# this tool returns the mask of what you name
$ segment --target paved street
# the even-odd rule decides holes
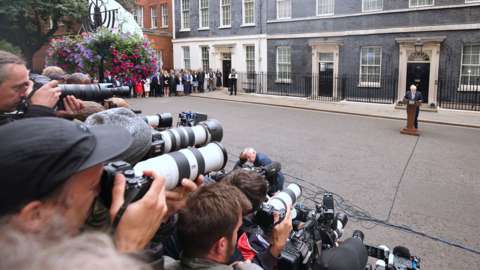
[[[308,189],[317,190],[321,187],[340,195],[351,204],[364,210],[374,217],[398,225],[406,225],[414,230],[480,251],[480,235],[478,231],[480,204],[480,129],[446,126],[431,124],[421,124],[422,137],[413,137],[399,134],[399,129],[404,125],[404,121],[259,105],[192,97],[136,99],[129,101],[134,109],[140,109],[146,114],[161,112],[171,112],[176,116],[178,112],[189,110],[207,113],[209,117],[220,120],[224,128],[224,144],[228,149],[232,162],[244,146],[251,146],[282,163],[283,171],[287,173],[287,181],[302,184]],[[347,236],[355,229],[363,230],[366,236],[366,242],[373,244],[385,244],[392,248],[397,245],[410,247],[410,252],[423,258],[422,269],[480,269],[480,255],[438,242],[421,236],[380,225],[349,220]]]

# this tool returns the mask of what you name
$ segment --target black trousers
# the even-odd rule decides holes
[[[235,79],[233,80],[231,80],[230,83],[230,95],[235,94],[233,95],[237,95],[237,80]]]

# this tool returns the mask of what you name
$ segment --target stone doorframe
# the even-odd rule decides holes
[[[223,55],[224,53],[228,53],[231,55],[232,67],[233,69],[233,62],[234,48],[237,44],[215,44],[211,46],[215,49],[211,53],[214,59],[214,66],[210,66],[212,70],[220,69],[221,70],[222,69]]]
[[[431,37],[418,37],[398,38],[394,39],[400,44],[399,53],[399,65],[397,101],[403,100],[407,89],[407,69],[408,59],[411,54],[415,52],[415,44],[419,42],[423,43],[422,52],[428,55],[430,64],[429,85],[429,90],[428,99],[430,103],[438,104],[437,100],[438,80],[440,53],[440,44],[447,38],[444,36],[433,36]]]
[[[334,41],[312,40],[308,42],[312,50],[312,96],[314,93],[318,93],[319,89],[318,74],[319,76],[319,53],[333,53],[334,57],[333,85],[333,92],[332,97],[337,99],[338,95],[338,79],[337,81],[339,70],[339,50],[342,45],[341,41]]]

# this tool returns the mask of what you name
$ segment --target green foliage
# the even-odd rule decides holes
[[[4,40],[0,40],[0,50],[7,51],[20,56],[21,52],[20,48],[17,47],[12,45],[12,44]]]
[[[62,22],[68,27],[75,23],[80,22],[82,17],[88,15],[88,0],[13,0],[0,0],[0,31],[5,39],[10,43],[20,48],[30,62],[34,52],[35,52],[50,39],[59,28],[59,23]]]

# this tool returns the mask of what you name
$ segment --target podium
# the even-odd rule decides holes
[[[420,106],[420,102],[411,100],[407,100],[407,125],[406,127],[401,129],[400,132],[403,134],[418,136],[420,135],[419,131],[414,126],[415,116],[417,107]]]

